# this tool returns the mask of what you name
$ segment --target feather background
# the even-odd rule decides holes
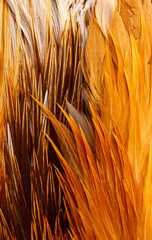
[[[151,46],[152,42],[151,27],[152,6],[149,0],[131,1],[127,0],[109,1],[80,1],[6,0],[0,2],[0,60],[0,89],[1,93],[0,112],[0,154],[1,158],[0,165],[0,239],[122,239],[126,240],[143,239],[150,240],[152,235],[152,196],[151,192],[152,172],[152,101]]]

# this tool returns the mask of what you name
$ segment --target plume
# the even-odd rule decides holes
[[[70,211],[65,203],[68,218],[71,232],[72,239],[151,239],[152,232],[151,221],[152,220],[151,209],[152,204],[150,187],[151,185],[151,132],[152,128],[151,113],[151,38],[149,31],[148,23],[144,17],[144,3],[139,1],[137,4],[127,2],[125,3],[128,10],[134,9],[134,14],[132,19],[129,14],[124,16],[123,2],[118,5],[113,13],[113,17],[108,29],[108,35],[106,35],[95,14],[94,14],[89,23],[89,34],[83,59],[83,71],[87,85],[86,92],[91,102],[88,107],[86,103],[88,121],[82,120],[84,117],[74,111],[72,107],[68,107],[69,115],[62,109],[63,112],[70,126],[70,131],[66,128],[41,104],[35,100],[43,109],[53,125],[64,146],[60,151],[48,135],[46,135],[54,148],[63,167],[64,173],[56,169],[57,176],[64,192]],[[88,129],[87,134],[84,129]],[[125,25],[128,21],[129,25]]]
[[[2,77],[2,97],[3,104],[1,117],[5,126],[1,125],[2,152],[3,156],[1,163],[1,185],[0,195],[2,199],[0,206],[0,238],[9,239],[29,239],[42,238],[46,239],[55,238],[68,239],[69,235],[67,231],[68,224],[62,197],[63,194],[57,178],[54,172],[53,163],[62,171],[61,167],[54,150],[48,146],[48,142],[43,135],[43,129],[47,132],[58,145],[57,136],[52,126],[42,114],[39,107],[32,100],[31,95],[46,105],[55,115],[59,120],[65,123],[65,119],[62,113],[56,107],[57,102],[65,109],[65,97],[78,109],[82,109],[81,102],[83,90],[81,83],[80,59],[81,55],[81,39],[80,28],[69,13],[69,25],[65,24],[60,32],[60,36],[57,35],[56,29],[52,27],[53,17],[53,12],[50,16],[53,6],[51,3],[42,1],[29,1],[23,2],[10,0],[2,5],[3,9],[2,14],[2,21],[6,20],[9,25],[3,24],[2,32],[1,36],[2,46],[1,50],[3,58],[1,64],[5,65],[1,67]]]
[[[150,240],[152,235],[152,196],[151,192],[152,172],[152,101],[151,46],[152,42],[151,27],[152,6],[150,1],[146,0],[131,1],[127,0],[67,1],[8,0],[0,2],[0,23],[2,30],[0,34],[0,74],[1,78],[0,87],[1,94],[0,111],[1,124],[0,129],[0,153],[1,157],[0,168],[0,239],[99,239]]]

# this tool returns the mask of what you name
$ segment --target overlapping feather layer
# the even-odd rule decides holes
[[[152,195],[151,191],[152,173],[152,147],[151,143],[152,133],[152,76],[151,49],[152,37],[151,33],[152,5],[149,0],[136,1],[97,1],[93,14],[90,1],[84,3],[84,10],[81,2],[76,5],[71,1],[22,1],[9,0],[0,2],[0,24],[2,31],[0,31],[0,87],[1,95],[0,112],[0,126],[1,180],[0,238],[9,239],[122,239],[126,240],[143,239],[150,240],[152,235]],[[75,14],[74,18],[70,15],[70,11]],[[85,40],[89,30],[86,45]],[[79,22],[76,24],[76,16]],[[82,16],[77,9],[81,10]],[[90,10],[86,10],[88,5]],[[43,110],[43,116],[40,106]]]

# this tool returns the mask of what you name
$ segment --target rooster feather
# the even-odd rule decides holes
[[[80,239],[135,240],[152,240],[152,195],[151,191],[152,175],[152,63],[151,59],[152,35],[151,31],[152,13],[152,5],[150,0],[140,0],[136,1],[124,0],[68,1],[42,0],[5,0],[0,3],[0,65],[0,90],[1,94],[0,109],[0,194],[1,198],[0,207],[0,239]]]

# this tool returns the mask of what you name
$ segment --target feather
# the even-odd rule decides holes
[[[1,119],[5,126],[1,125],[2,155],[0,163],[0,196],[2,200],[0,206],[2,212],[0,220],[0,238],[7,237],[11,239],[29,239],[37,237],[41,238],[50,236],[56,238],[68,239],[69,235],[66,228],[68,224],[62,197],[63,193],[60,186],[53,167],[53,163],[57,167],[62,170],[62,168],[53,149],[49,147],[48,143],[42,134],[43,128],[57,143],[58,139],[52,125],[49,124],[47,119],[44,120],[40,109],[31,98],[30,94],[41,102],[45,102],[46,91],[48,95],[47,105],[56,116],[64,123],[65,119],[61,111],[55,107],[57,102],[65,108],[65,95],[69,102],[75,104],[78,110],[80,106],[81,96],[80,91],[76,92],[76,88],[81,90],[80,73],[81,40],[80,35],[81,33],[77,23],[71,19],[69,26],[65,26],[61,37],[58,42],[51,23],[53,16],[49,16],[52,5],[45,9],[45,1],[24,1],[23,5],[18,1],[9,0],[2,5],[4,10],[1,21],[5,23],[3,29],[1,37],[2,47],[0,48],[2,60],[0,67],[0,75],[2,72],[3,84],[5,83],[4,100],[1,96],[1,103],[4,103],[2,111]],[[12,28],[10,32],[9,23]]]
[[[49,0],[6,0],[0,2],[0,57],[0,177],[0,239],[66,239],[100,239],[115,240],[119,239],[130,240],[151,239],[152,231],[152,198],[151,194],[152,150],[151,142],[152,136],[152,97],[151,46],[152,42],[151,29],[152,3],[148,0],[106,0],[88,1],[69,0],[65,1]]]
[[[134,0],[136,1],[127,0],[123,1],[119,0],[121,1],[118,1],[118,7],[126,29],[129,33],[130,34],[132,34],[137,41],[140,37],[141,31],[141,23],[140,19],[143,12],[142,5],[142,1]]]
[[[78,150],[82,141],[81,149],[84,143],[85,151],[81,150],[78,154],[80,163],[82,167],[82,175],[78,175],[68,166],[66,161],[63,157],[50,138],[48,138],[55,149],[63,166],[66,174],[64,178],[59,174],[58,176],[61,182],[66,197],[70,207],[71,212],[76,213],[70,216],[69,222],[73,222],[72,227],[72,233],[76,239],[77,234],[82,239],[92,236],[92,239],[98,238],[111,239],[119,239],[123,231],[127,240],[131,235],[133,240],[135,238],[134,226],[132,226],[133,222],[128,226],[129,221],[135,217],[133,207],[131,207],[133,203],[133,199],[135,199],[134,192],[128,191],[128,188],[132,187],[137,188],[137,184],[134,177],[131,173],[131,166],[128,157],[120,159],[120,165],[114,161],[118,161],[118,157],[120,153],[116,153],[110,142],[107,130],[105,132],[100,120],[94,120],[95,132],[98,136],[97,140],[100,139],[99,149],[97,147],[95,156],[92,152],[81,129],[77,130],[71,126],[76,140]],[[107,139],[107,151],[105,155],[98,155],[98,159],[95,157],[101,147],[105,152],[104,142],[106,137]],[[118,151],[126,153],[120,141],[116,140],[118,148]],[[119,213],[119,208],[130,212],[128,218],[124,217],[123,212]],[[72,197],[73,193],[75,197],[74,205],[71,205]],[[122,218],[124,222],[121,230],[119,222]],[[67,116],[67,120],[74,123],[71,117]],[[121,177],[123,176],[125,177],[122,186]],[[118,196],[124,192],[124,198]],[[118,186],[122,189],[117,192],[116,190]],[[79,141],[76,139],[80,131]],[[86,235],[81,231],[82,226]],[[130,173],[128,178],[127,167]],[[125,158],[127,162],[122,163]],[[126,206],[126,201],[128,202],[129,206]],[[78,177],[77,181],[74,176],[74,175]],[[82,225],[79,229],[80,224],[80,220]],[[115,158],[115,153],[117,156],[117,160]],[[81,193],[81,187],[84,193]],[[111,157],[114,162],[110,161]],[[101,134],[105,134],[103,138]],[[75,212],[75,207],[78,212]],[[104,225],[102,221],[104,218]],[[63,186],[69,186],[67,188]]]

